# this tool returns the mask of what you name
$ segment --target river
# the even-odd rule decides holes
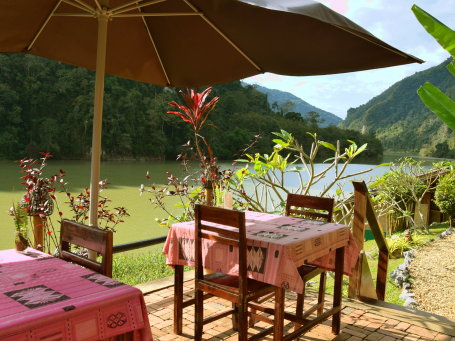
[[[125,206],[128,210],[130,217],[126,218],[124,223],[118,225],[114,238],[114,244],[124,243],[161,236],[167,234],[167,228],[159,227],[154,218],[164,218],[166,214],[153,208],[146,194],[140,195],[139,186],[146,182],[145,173],[149,172],[152,181],[156,184],[164,184],[167,180],[166,170],[170,170],[173,174],[182,175],[182,170],[177,162],[152,161],[148,162],[132,161],[111,161],[101,163],[101,179],[107,179],[109,184],[102,194],[112,200],[109,207]],[[0,168],[0,249],[12,248],[14,244],[14,227],[12,217],[8,216],[7,212],[14,202],[18,202],[24,193],[24,186],[20,184],[22,174],[19,165],[13,161],[1,160]],[[90,173],[90,163],[83,161],[54,161],[50,160],[46,169],[44,176],[49,176],[56,173],[61,169],[67,173],[65,177],[72,194],[76,195],[89,185]],[[368,173],[360,176],[356,176],[355,179],[368,181],[372,178],[382,174],[388,170],[389,166],[381,166]],[[366,164],[350,164],[346,173],[356,173],[374,166]],[[64,195],[59,195],[59,200],[64,216],[70,218],[69,210],[66,208]],[[313,188],[313,193],[317,194],[334,174],[328,174],[326,179]],[[289,178],[286,182],[287,187],[295,187],[295,179]],[[344,188],[347,192],[352,190],[351,184],[345,184]],[[54,213],[53,222],[57,225],[57,218]],[[324,164],[317,164],[317,169],[323,168]],[[223,167],[230,168],[231,164],[222,164]],[[391,161],[394,157],[389,157],[385,161]]]

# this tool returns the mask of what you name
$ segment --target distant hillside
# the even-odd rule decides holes
[[[455,149],[455,136],[421,101],[416,92],[419,87],[427,81],[438,87],[450,97],[455,99],[455,81],[445,67],[450,62],[447,60],[438,66],[419,72],[396,83],[388,89],[365,104],[348,110],[347,116],[340,126],[365,132],[374,133],[384,146],[385,150],[418,153],[422,155],[433,155],[438,144],[447,144],[450,149]]]
[[[257,85],[253,86],[260,92],[267,94],[269,104],[272,105],[276,103],[281,106],[287,102],[292,102],[294,106],[291,111],[299,112],[305,118],[307,113],[313,111],[319,114],[323,122],[318,126],[325,127],[332,125],[337,125],[343,120],[335,115],[331,113],[318,108],[306,102],[300,98],[290,93],[274,89],[271,89]]]

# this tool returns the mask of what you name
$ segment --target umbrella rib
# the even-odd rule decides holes
[[[180,16],[203,16],[203,13],[199,13],[191,12],[187,13],[177,12],[172,12],[168,13],[141,13],[121,14],[116,14],[111,16],[115,18],[128,17],[159,17]]]
[[[78,0],[71,0],[73,1],[67,0],[63,0],[63,2],[72,6],[80,9],[85,11],[86,12],[90,13],[95,14],[95,9],[91,7],[82,1]]]
[[[129,3],[128,6],[120,6],[111,10],[112,14],[115,15],[129,11],[137,9],[141,9],[143,7],[151,5],[160,3],[168,0],[153,0],[148,2],[138,4],[137,0],[136,3],[135,1],[136,6],[130,6],[134,4],[135,3]]]
[[[261,73],[263,73],[263,71],[247,54],[228,37],[209,19],[202,13],[201,17],[202,17],[207,24],[208,24],[236,50],[252,65]],[[188,0],[183,0],[192,10],[198,13],[201,12]]]
[[[115,13],[119,10],[129,6],[136,5],[142,0],[134,0],[126,3],[113,8],[111,10],[112,13]]]
[[[41,34],[44,29],[50,20],[57,9],[60,5],[62,1],[63,0],[59,0],[50,13],[43,24],[39,29],[37,33],[34,37],[29,45],[26,49],[26,51],[30,51],[38,38]]]
[[[74,13],[56,13],[52,16],[55,17],[84,17],[93,18],[97,15],[92,14]]]
[[[98,0],[94,0],[95,3],[99,11],[102,11],[102,8],[100,2]]]
[[[162,70],[166,79],[168,86],[170,86],[170,80],[166,71],[165,67],[161,57],[159,53],[154,40],[149,27],[144,17],[142,17],[142,20],[143,22],[149,38],[152,44],[153,48],[155,52],[159,62]],[[138,11],[141,12],[141,8],[139,8]]]

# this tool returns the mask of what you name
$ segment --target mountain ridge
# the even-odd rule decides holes
[[[452,76],[445,67],[451,60],[447,59],[443,63],[411,75],[392,85],[388,89],[356,108],[349,108],[346,118],[340,125],[341,127],[375,134],[381,141],[385,149],[389,151],[418,153],[424,156],[432,156],[438,144],[447,144],[449,149],[455,149],[455,136],[440,119],[425,106],[417,94],[417,89],[426,82],[430,82],[447,94],[450,98],[455,98],[455,83]]]
[[[301,114],[303,118],[308,118],[307,113],[312,111],[318,113],[323,121],[318,125],[322,127],[326,127],[332,125],[337,125],[342,122],[342,119],[334,114],[326,111],[315,106],[307,102],[291,93],[275,89],[266,88],[257,84],[253,84],[256,90],[267,95],[268,101],[271,106],[276,103],[280,106],[287,102],[291,102],[294,104],[294,108],[291,111],[297,112]]]

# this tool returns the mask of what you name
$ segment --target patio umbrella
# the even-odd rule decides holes
[[[0,0],[0,52],[20,52],[34,54],[55,60],[96,70],[92,149],[91,178],[90,224],[97,227],[97,211],[103,98],[105,73],[134,80],[172,87],[194,87],[231,81],[266,72],[288,75],[319,75],[371,69],[422,61],[385,43],[343,16],[312,0],[84,0]]]

